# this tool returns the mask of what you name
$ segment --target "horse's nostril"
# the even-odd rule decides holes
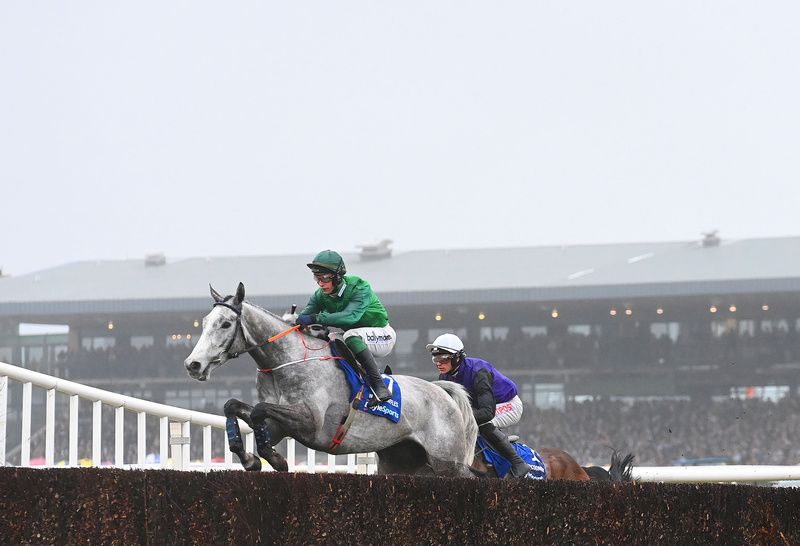
[[[201,363],[197,361],[193,361],[189,364],[188,368],[192,371],[197,371],[201,368]]]

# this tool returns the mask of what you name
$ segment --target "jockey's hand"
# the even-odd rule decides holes
[[[304,326],[308,326],[316,322],[316,314],[304,314],[297,317],[296,324]]]

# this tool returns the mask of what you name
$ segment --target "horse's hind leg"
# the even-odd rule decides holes
[[[424,448],[417,443],[411,440],[404,440],[390,447],[377,452],[377,474],[384,474],[427,475],[435,475],[433,468],[428,463],[428,459]]]
[[[567,453],[561,450],[552,448],[544,448],[537,450],[547,466],[547,480],[568,480],[587,481],[591,479],[583,468]]]
[[[241,419],[252,427],[250,415],[253,407],[235,399],[229,399],[224,406],[224,413],[227,419],[226,424],[226,430],[228,441],[230,451],[238,456],[242,465],[245,470],[254,471],[261,471],[261,462],[259,458],[252,454],[246,452],[244,446],[237,418]]]
[[[404,440],[390,447],[377,452],[378,458],[378,474],[436,475],[451,477],[476,477],[467,466],[460,463],[438,459],[429,455],[421,445],[411,440]]]
[[[479,476],[473,472],[470,468],[464,464],[456,462],[439,460],[429,457],[428,461],[435,474],[439,476],[452,477],[457,477],[474,478]]]

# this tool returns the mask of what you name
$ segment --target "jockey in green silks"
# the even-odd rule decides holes
[[[376,365],[375,357],[384,357],[390,353],[396,343],[396,333],[389,323],[387,312],[367,281],[354,275],[347,275],[344,261],[338,253],[331,250],[324,250],[316,255],[307,266],[311,269],[318,288],[312,295],[304,309],[299,314],[296,323],[305,326],[312,324],[337,327],[345,330],[344,340],[366,372],[369,385],[376,396],[370,398],[369,405],[374,406],[391,398],[391,393],[386,387]]]

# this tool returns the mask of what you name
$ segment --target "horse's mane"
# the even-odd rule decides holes
[[[292,324],[286,321],[280,316],[267,309],[247,300],[244,300],[243,303],[246,303],[251,306],[284,323],[288,325]]]
[[[246,303],[251,306],[284,323],[288,325],[292,324],[286,321],[280,316],[274,313],[269,310],[254,303],[245,299],[242,303]],[[226,303],[234,297],[233,295],[226,295],[221,301]]]

